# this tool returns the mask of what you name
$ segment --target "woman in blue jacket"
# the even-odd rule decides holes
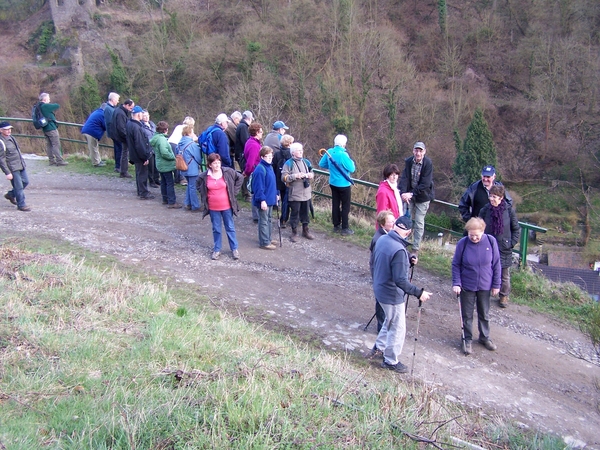
[[[493,351],[497,348],[490,338],[489,321],[490,294],[496,296],[499,292],[501,284],[501,266],[498,245],[494,237],[484,233],[486,225],[482,218],[471,218],[464,227],[468,234],[457,243],[452,263],[452,281],[454,294],[460,295],[460,301],[464,335],[463,351],[467,354],[472,353],[472,326],[474,307],[477,306],[479,337],[479,342],[489,350]]]
[[[277,205],[279,199],[274,171],[272,166],[273,154],[273,150],[267,146],[263,146],[260,151],[260,160],[252,174],[252,203],[258,210],[258,229],[259,245],[261,249],[272,250],[277,248],[271,241],[271,230],[272,212],[273,206]]]
[[[181,173],[187,181],[186,193],[184,201],[184,206],[187,210],[191,210],[196,212],[200,212],[200,205],[196,188],[197,179],[200,172],[199,168],[201,161],[200,147],[194,139],[195,135],[192,125],[184,125],[182,132],[182,137],[177,146],[177,152],[182,154],[184,159],[188,166],[187,171],[182,171]]]

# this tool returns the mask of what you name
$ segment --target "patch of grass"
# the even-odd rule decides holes
[[[42,253],[4,244],[0,249],[0,386],[3,409],[0,443],[14,450],[47,447],[82,449],[183,448],[273,448],[291,445],[295,448],[421,448],[407,433],[431,437],[438,442],[450,442],[451,436],[484,444],[486,439],[480,428],[485,425],[477,414],[471,416],[456,405],[437,397],[430,388],[398,383],[396,379],[355,365],[343,355],[313,350],[255,325],[214,312],[204,298],[192,290],[174,293],[163,284],[132,275],[123,267],[98,268],[90,259],[82,259],[69,254]],[[185,297],[185,305],[174,301]]]
[[[556,283],[546,278],[540,274],[534,273],[529,270],[512,270],[511,275],[511,284],[512,288],[511,301],[528,306],[537,311],[550,314],[555,317],[568,321],[573,324],[580,325],[588,322],[590,312],[594,305],[593,300],[574,283]]]

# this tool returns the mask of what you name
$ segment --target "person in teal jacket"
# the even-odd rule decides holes
[[[337,135],[334,140],[334,147],[327,150],[323,155],[319,163],[320,167],[328,169],[330,173],[329,182],[332,193],[332,222],[334,227],[333,231],[345,235],[350,235],[354,233],[349,227],[349,216],[351,200],[351,189],[350,174],[356,170],[355,164],[346,151],[347,137],[343,135]],[[336,164],[331,161],[332,159]]]
[[[40,107],[43,116],[48,120],[48,124],[42,129],[46,138],[47,145],[46,149],[49,160],[49,165],[63,166],[69,164],[63,158],[60,149],[60,138],[57,126],[56,118],[54,112],[60,108],[60,105],[56,103],[50,103],[50,95],[47,93],[41,93],[39,97]]]
[[[177,147],[177,152],[183,155],[183,157],[188,167],[187,171],[181,171],[181,175],[187,180],[186,192],[184,202],[184,207],[188,210],[195,212],[200,212],[200,204],[196,187],[198,176],[200,172],[200,166],[202,159],[199,145],[192,125],[184,125],[182,132],[182,136]]]
[[[176,195],[174,185],[173,171],[175,170],[175,156],[167,137],[169,125],[164,121],[159,121],[156,127],[156,132],[150,141],[152,147],[155,155],[156,163],[156,168],[160,175],[160,184],[162,199],[162,203],[167,205],[170,209],[180,208],[183,206],[176,202]]]

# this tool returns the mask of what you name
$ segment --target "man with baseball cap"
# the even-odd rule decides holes
[[[389,233],[378,239],[373,251],[373,264],[372,269],[374,294],[385,313],[385,320],[376,340],[373,352],[381,351],[384,357],[380,367],[400,373],[406,373],[409,369],[398,360],[404,344],[406,331],[404,302],[405,294],[412,295],[423,301],[429,300],[432,294],[410,283],[408,273],[410,268],[409,255],[406,248],[409,244],[406,239],[411,233],[413,224],[411,219],[406,216],[402,216],[396,220],[392,229]]]
[[[413,255],[417,258],[424,230],[425,222],[425,216],[428,210],[430,203],[434,198],[433,171],[433,164],[430,158],[426,157],[426,148],[424,143],[419,141],[414,144],[413,149],[413,156],[405,159],[405,166],[398,184],[402,201],[408,204],[409,211],[411,216],[414,221],[414,231],[412,247]]]
[[[275,153],[280,150],[280,142],[281,138],[286,132],[290,128],[282,121],[277,121],[273,123],[272,131],[264,138],[263,145],[271,147]]]
[[[494,185],[502,185],[502,183],[495,181],[496,175],[495,167],[491,165],[487,165],[483,167],[481,174],[481,179],[471,184],[460,199],[458,208],[465,223],[473,217],[478,217],[480,211],[485,205],[489,203],[489,189]],[[505,191],[505,200],[508,205],[512,207],[512,199],[507,191]]]
[[[0,122],[0,168],[12,185],[13,189],[7,192],[4,197],[13,204],[16,205],[19,211],[30,211],[31,209],[26,205],[25,200],[24,190],[29,183],[26,171],[26,165],[18,145],[15,139],[11,134],[13,128],[9,122]]]

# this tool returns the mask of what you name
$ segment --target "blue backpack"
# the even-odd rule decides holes
[[[200,146],[201,152],[204,155],[208,155],[216,152],[216,148],[213,139],[213,132],[218,129],[222,129],[217,125],[212,125],[205,130],[199,137],[198,142]]]

